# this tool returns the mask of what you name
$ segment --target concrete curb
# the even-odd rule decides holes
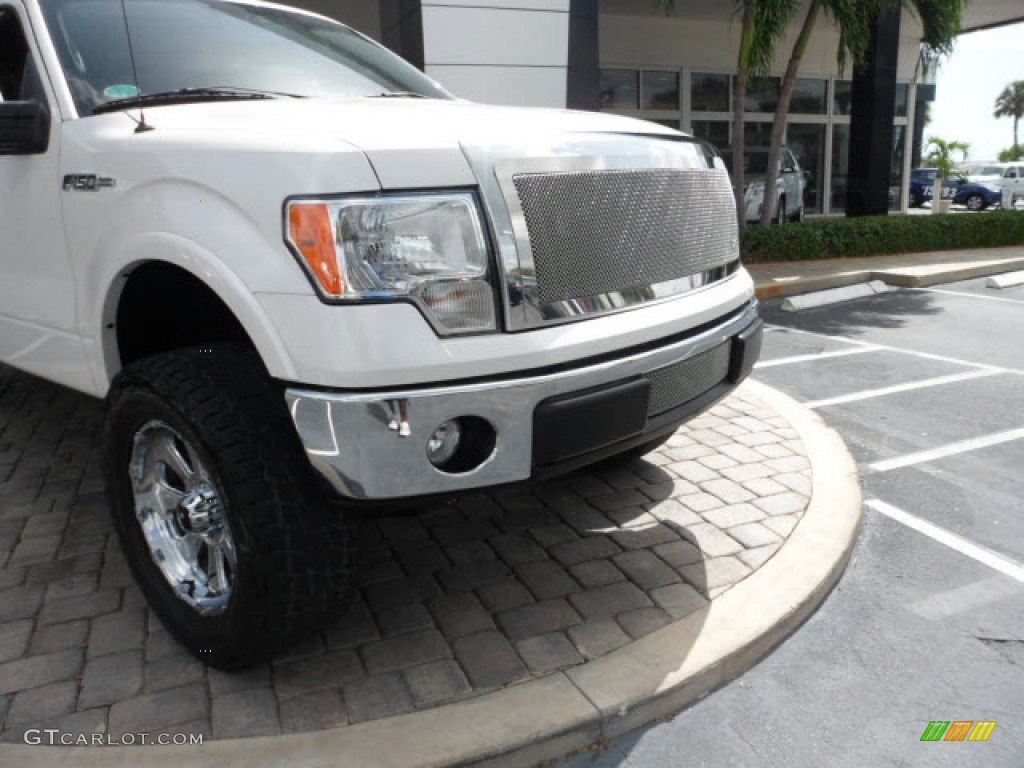
[[[128,747],[106,748],[3,745],[0,749],[2,760],[23,768],[144,766],[186,768],[285,766],[320,768],[342,764],[373,768],[426,768],[480,764],[491,766],[530,765],[557,758],[603,738],[611,738],[681,709],[746,671],[799,626],[827,596],[844,570],[856,536],[861,513],[861,496],[856,466],[840,437],[817,416],[785,395],[750,380],[743,387],[781,415],[800,435],[812,464],[812,498],[799,524],[778,553],[755,573],[695,613],[617,651],[576,668],[470,700],[433,709],[338,729],[273,737],[213,741],[202,746]],[[681,659],[680,648],[690,649]]]
[[[844,287],[876,280],[892,286],[908,288],[923,287],[993,275],[1024,269],[1024,258],[1006,259],[959,264],[951,263],[939,265],[884,269],[865,269],[826,275],[811,276],[778,282],[770,281],[755,283],[755,293],[759,300],[789,297],[828,289]],[[794,262],[794,270],[799,269],[799,262]]]
[[[891,289],[882,281],[872,281],[866,283],[814,292],[790,297],[784,300],[781,307],[783,311],[797,311],[829,305],[855,299],[887,292]]]
[[[1012,287],[1024,284],[1024,271],[1018,271],[991,277],[986,281],[986,287],[991,288],[1003,288]]]

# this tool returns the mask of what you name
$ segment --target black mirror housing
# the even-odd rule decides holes
[[[0,155],[42,154],[48,149],[50,130],[50,116],[48,107],[43,103],[36,101],[0,102]]]

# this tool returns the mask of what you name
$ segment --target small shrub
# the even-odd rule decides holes
[[[742,241],[743,260],[747,263],[757,263],[855,257],[930,251],[1024,245],[1024,211],[996,211],[984,214],[863,217],[829,219],[779,227],[749,227],[744,230]]]

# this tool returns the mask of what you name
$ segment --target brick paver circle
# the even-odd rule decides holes
[[[784,544],[810,500],[810,466],[797,434],[776,413],[742,390],[679,430],[661,450],[628,464],[604,465],[553,481],[467,497],[400,515],[365,517],[359,527],[357,594],[348,615],[329,630],[272,662],[235,675],[210,670],[176,645],[145,605],[113,536],[103,493],[96,442],[101,416],[98,402],[0,365],[0,712],[3,740],[20,742],[27,728],[55,728],[68,733],[203,733],[206,738],[231,738],[335,728],[448,703],[516,684],[598,658],[697,610],[754,572]]]

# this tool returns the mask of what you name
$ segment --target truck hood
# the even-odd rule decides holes
[[[467,147],[525,144],[531,139],[570,134],[623,134],[677,137],[681,134],[660,125],[622,117],[579,111],[481,105],[463,101],[407,98],[383,99],[314,99],[204,103],[146,109],[147,121],[157,129],[151,136],[165,133],[200,141],[204,136],[221,140],[237,135],[240,144],[248,148],[263,142],[275,150],[291,146],[322,146],[333,139],[360,150],[369,158],[383,188],[409,188],[468,183],[470,170],[463,151]]]

